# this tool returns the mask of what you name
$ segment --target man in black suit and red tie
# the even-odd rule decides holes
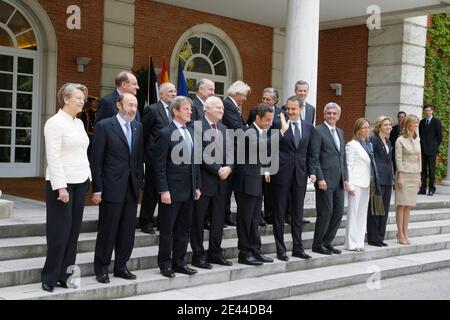
[[[137,92],[139,88],[138,82],[135,76],[131,72],[127,71],[121,71],[116,77],[115,81],[116,89],[109,94],[101,98],[98,104],[97,112],[96,117],[96,123],[106,118],[112,117],[117,114],[118,110],[116,104],[117,98],[125,93],[128,93],[136,96]],[[138,110],[136,114],[135,119],[140,122],[141,118]]]
[[[309,259],[312,257],[305,253],[301,237],[304,201],[306,190],[308,175],[313,184],[316,178],[314,174],[316,163],[315,155],[313,151],[313,143],[315,136],[315,130],[313,125],[306,121],[301,119],[300,115],[303,108],[303,101],[296,96],[292,96],[287,100],[286,107],[286,112],[289,118],[288,122],[281,116],[281,128],[279,136],[279,169],[277,173],[269,178],[273,195],[274,225],[274,233],[276,244],[277,256],[279,260],[288,261],[289,259],[286,253],[286,247],[284,241],[284,227],[286,208],[289,194],[292,202],[291,211],[291,230],[293,242],[292,256],[304,259]]]
[[[419,122],[419,131],[421,147],[422,159],[421,186],[418,194],[426,194],[427,184],[427,178],[429,179],[428,190],[428,196],[433,196],[436,190],[435,185],[435,179],[436,157],[439,152],[439,146],[442,141],[442,126],[441,121],[433,116],[433,112],[434,110],[433,105],[429,104],[422,107],[426,117]]]
[[[141,122],[134,121],[137,111],[137,100],[134,95],[126,93],[118,97],[117,106],[119,111],[117,115],[103,120],[97,123],[94,129],[91,166],[93,181],[93,191],[92,202],[100,205],[99,209],[98,232],[95,249],[94,264],[94,269],[97,281],[101,283],[109,283],[108,269],[113,251],[115,249],[114,276],[132,280],[137,277],[129,271],[126,265],[131,256],[134,243],[136,215],[139,196],[139,190],[142,186],[143,172],[143,134]]]
[[[173,101],[170,108],[173,120],[168,126],[160,130],[155,142],[152,154],[153,158],[152,164],[155,169],[157,190],[160,196],[158,208],[158,215],[160,230],[158,264],[162,275],[169,278],[175,277],[175,272],[191,275],[196,274],[197,270],[188,267],[185,260],[187,248],[189,241],[194,205],[194,201],[199,199],[201,195],[200,188],[200,166],[194,163],[194,131],[192,127],[187,125],[192,113],[192,99],[178,95]]]

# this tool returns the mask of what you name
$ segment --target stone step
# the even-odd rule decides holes
[[[46,252],[46,239],[44,235],[39,237],[19,237],[0,239],[0,261],[16,259],[22,259],[45,256]],[[411,211],[411,215],[410,222],[420,222],[444,220],[450,220],[450,209],[445,209],[419,210],[415,210]],[[94,251],[97,232],[82,232],[79,237],[78,246],[78,253]],[[149,235],[136,230],[135,239],[135,248],[158,245],[159,239],[158,231],[156,235]],[[237,238],[236,228],[231,227],[224,228],[223,239]],[[260,227],[260,232],[261,236],[272,235],[274,230],[271,224],[264,227]],[[309,232],[314,231],[316,218],[310,218],[311,223],[303,225],[303,232]],[[388,224],[395,224],[395,212],[390,212],[388,220]],[[340,228],[345,228],[346,224],[346,216],[344,216]],[[290,226],[285,225],[285,233],[290,233]],[[208,239],[209,231],[205,231],[205,239]]]
[[[38,282],[40,281],[40,273],[45,261],[45,256],[35,258],[19,259],[3,261],[0,261],[0,288],[10,286]],[[144,247],[135,248],[128,263],[129,270],[140,270],[154,268],[158,267],[157,260],[158,247],[156,245]],[[438,221],[419,222],[410,224],[410,238],[435,235],[450,234],[450,220],[440,220]],[[77,264],[80,268],[81,274],[86,276],[93,275],[93,264],[94,252],[86,252],[77,254]],[[222,245],[224,252],[224,256],[229,259],[236,258],[238,254],[237,243],[237,238],[223,239]],[[273,235],[261,236],[262,246],[263,253],[274,253],[276,249]],[[314,232],[305,232],[303,235],[303,244],[306,249],[311,249]],[[388,225],[386,233],[386,239],[395,239],[397,230],[395,225]],[[341,228],[338,232],[334,242],[335,245],[343,245],[345,230]],[[292,239],[290,235],[286,233],[285,238],[285,243],[288,251],[292,249]],[[191,255],[191,250],[189,247],[186,259],[190,263]],[[112,263],[110,269],[112,272]]]
[[[271,300],[278,299],[346,286],[365,283],[373,287],[379,279],[382,285],[383,279],[396,277],[450,267],[450,249],[437,251],[412,254],[395,257],[391,257],[351,263],[344,265],[337,265],[292,272],[280,273],[250,278],[235,280],[214,284],[201,285],[156,293],[128,297],[127,300],[135,299],[144,300],[198,300],[202,299],[215,300]]]
[[[378,266],[382,271],[382,277],[398,275],[408,272],[418,272],[448,266],[450,262],[450,234],[411,238],[412,245],[406,246],[398,244],[393,240],[388,240],[389,247],[381,248],[368,246],[365,252],[358,253],[345,251],[340,255],[325,256],[307,251],[313,258],[309,260],[292,258],[287,262],[277,261],[256,267],[238,264],[233,258],[234,266],[228,267],[215,265],[212,270],[200,269],[198,274],[190,277],[178,273],[174,279],[168,279],[161,276],[158,268],[134,271],[138,280],[129,281],[111,276],[111,283],[107,285],[97,283],[93,276],[82,276],[79,289],[64,289],[57,287],[53,293],[44,292],[40,287],[40,283],[26,284],[0,289],[0,299],[109,299],[118,298],[145,299],[181,299],[188,296],[192,299],[230,298],[259,299],[279,298],[304,292],[351,284],[356,280],[364,282],[372,271],[368,271],[368,266]],[[265,280],[269,277],[284,281],[275,287],[267,284],[251,286],[246,290],[244,283],[249,283],[253,280]],[[277,292],[288,287],[295,289],[291,294],[289,290],[284,290],[284,295]],[[196,290],[201,293],[203,287],[209,295],[195,295]],[[355,270],[360,271],[356,275]]]

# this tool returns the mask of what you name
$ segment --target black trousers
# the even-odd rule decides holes
[[[299,187],[294,181],[289,184],[273,184],[272,189],[276,200],[273,205],[274,211],[274,234],[276,245],[277,255],[282,255],[286,253],[286,247],[284,241],[284,229],[286,209],[289,197],[288,196],[290,193],[291,213],[291,231],[293,242],[293,247],[292,252],[296,253],[304,251],[301,234],[302,234],[302,225],[304,201],[306,185]]]
[[[151,166],[145,162],[145,176],[143,193],[139,218],[139,226],[142,228],[148,226],[155,226],[154,220],[153,216],[158,202],[158,194],[154,177]]]
[[[114,271],[122,271],[128,268],[126,264],[131,256],[134,244],[136,216],[138,201],[133,191],[131,180],[129,180],[126,194],[122,202],[109,202],[104,200],[100,203],[99,210],[98,231],[95,249],[94,262],[94,271],[96,275],[108,273],[108,268],[111,262],[111,258],[113,250],[115,251]]]
[[[69,202],[65,203],[58,200],[59,192],[52,190],[50,182],[46,180],[46,227],[47,249],[46,261],[41,274],[41,282],[51,286],[55,286],[57,281],[66,281],[71,274],[67,272],[68,267],[75,265],[77,249],[77,243],[81,226],[85,199],[85,195],[88,189],[88,181],[78,184],[68,184],[67,189],[69,196]]]
[[[422,162],[421,183],[421,190],[426,190],[427,186],[427,176],[429,179],[428,190],[431,191],[435,191],[435,177],[436,159],[436,155],[426,155],[422,154]]]
[[[261,239],[259,231],[259,226],[261,215],[261,213],[259,209],[262,201],[262,194],[258,196],[252,196],[247,194],[235,192],[235,194],[237,205],[237,212],[236,219],[238,239],[238,250],[240,251],[239,255],[243,257],[250,257],[261,253]]]
[[[264,212],[263,216],[266,221],[269,222],[273,222],[273,202],[274,200],[273,191],[270,183],[267,183],[264,179],[263,184],[263,190]]]
[[[334,189],[327,188],[326,191],[316,188],[316,206],[317,216],[314,235],[313,248],[317,248],[323,245],[326,246],[331,244],[335,237],[340,225],[342,219],[344,208],[344,189],[340,186]]]
[[[202,195],[199,200],[194,202],[194,210],[190,236],[190,241],[193,252],[192,262],[206,261],[206,256],[203,244],[204,238],[204,225],[205,217],[209,214],[211,221],[211,226],[209,234],[209,238],[208,257],[212,257],[223,256],[223,250],[221,247],[224,223],[225,210],[224,203],[225,198],[223,194],[217,194],[214,196],[208,196]]]
[[[369,207],[367,221],[367,241],[370,242],[379,243],[383,242],[385,238],[386,226],[388,218],[390,202],[392,190],[392,186],[381,185],[381,189],[383,200],[385,215],[383,216],[375,216],[371,214],[370,209],[370,205]]]
[[[174,267],[182,267],[186,265],[185,257],[190,237],[190,230],[192,222],[192,218],[194,205],[194,201],[193,199],[183,202],[173,202],[169,205],[159,202],[158,213],[160,228],[159,248],[158,257],[158,264],[161,270]]]
[[[225,215],[226,217],[230,217],[231,215],[231,199],[234,187],[234,185],[233,174],[230,174],[227,179],[226,182],[225,204]],[[235,196],[236,198],[236,193]]]

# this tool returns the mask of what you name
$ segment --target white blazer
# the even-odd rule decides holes
[[[85,131],[84,126],[81,120],[77,118],[73,119],[70,115],[60,109],[57,114],[48,119],[44,127],[44,131],[47,165],[46,176],[46,180],[50,181],[53,190],[67,187],[67,184],[71,184],[82,183],[91,178],[91,174],[87,154],[87,149],[89,145],[89,139]]]
[[[348,172],[348,178],[349,188],[351,191],[355,190],[355,186],[363,188],[369,187],[371,174],[370,157],[362,146],[358,141],[352,140],[346,144],[346,157]]]

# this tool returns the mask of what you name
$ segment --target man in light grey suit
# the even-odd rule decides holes
[[[342,252],[335,248],[331,244],[338,230],[342,218],[344,207],[344,190],[348,190],[348,178],[345,153],[345,145],[344,134],[342,130],[336,127],[336,122],[340,119],[341,109],[337,103],[330,102],[324,108],[324,123],[316,127],[316,138],[314,144],[314,150],[316,158],[318,161],[315,174],[317,178],[315,185],[316,191],[316,204],[317,216],[312,251],[323,254],[329,255],[333,253],[338,254]]]

